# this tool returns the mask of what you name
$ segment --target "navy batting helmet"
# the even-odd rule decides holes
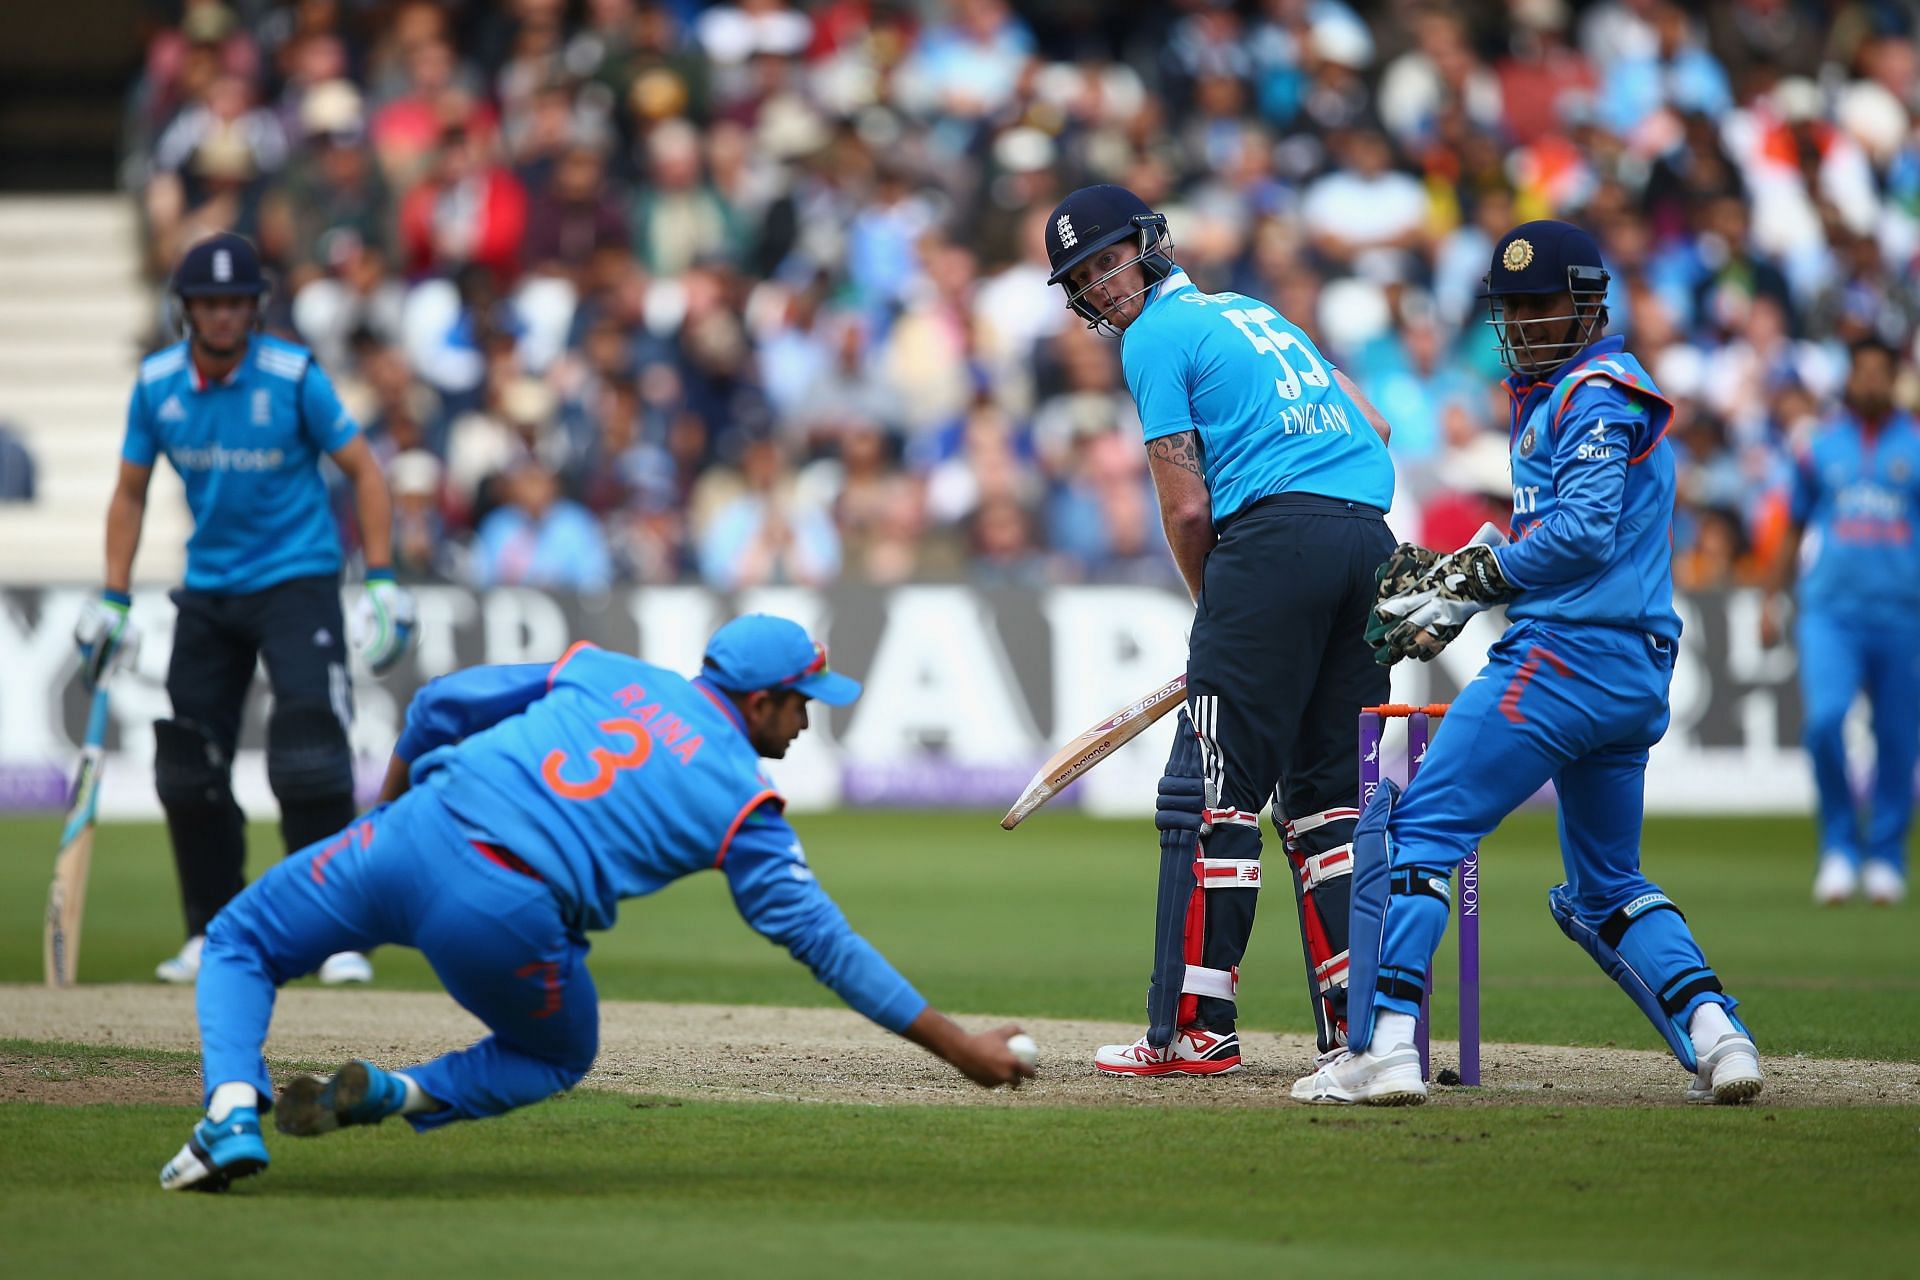
[[[1164,216],[1152,210],[1140,197],[1120,186],[1103,184],[1077,189],[1061,202],[1050,217],[1045,232],[1051,271],[1047,284],[1066,287],[1068,306],[1089,321],[1089,327],[1106,326],[1108,315],[1144,292],[1144,288],[1101,308],[1086,298],[1090,291],[1137,262],[1145,276],[1147,289],[1173,274],[1172,243]],[[1067,283],[1068,274],[1103,250],[1125,241],[1137,242],[1138,256],[1119,264],[1075,290]]]
[[[237,234],[222,232],[209,237],[193,245],[180,260],[173,277],[172,291],[181,298],[262,295],[268,290],[257,250],[249,240]]]
[[[1587,231],[1567,222],[1542,219],[1521,224],[1503,236],[1495,246],[1482,295],[1490,303],[1490,323],[1496,332],[1501,360],[1512,372],[1536,376],[1550,373],[1599,336],[1607,321],[1605,298],[1610,277],[1603,264],[1597,240]],[[1544,296],[1566,293],[1572,302],[1570,313],[1529,317],[1522,322],[1509,319],[1507,300],[1521,296]]]

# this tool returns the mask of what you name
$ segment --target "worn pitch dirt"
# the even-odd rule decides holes
[[[608,1002],[602,1005],[602,1047],[587,1087],[683,1098],[865,1104],[1291,1106],[1288,1088],[1312,1063],[1310,1037],[1256,1032],[1242,1034],[1247,1067],[1236,1075],[1202,1080],[1114,1080],[1095,1076],[1089,1061],[1098,1044],[1134,1039],[1137,1025],[1044,1019],[1020,1020],[1042,1045],[1041,1077],[1017,1093],[980,1091],[930,1055],[843,1010]],[[441,993],[299,989],[282,992],[267,1054],[278,1075],[291,1063],[327,1063],[358,1055],[400,1067],[464,1045],[484,1034],[480,1024]],[[1482,1089],[1433,1088],[1436,1105],[1533,1104],[1551,1106],[1681,1105],[1686,1076],[1666,1052],[1490,1044],[1484,1046]],[[0,1037],[133,1049],[197,1050],[192,990],[132,985],[54,989],[0,985]],[[0,1050],[0,1101],[198,1103],[197,1071],[175,1062],[88,1056],[81,1051],[23,1054]],[[1769,1079],[1761,1102],[1772,1107],[1920,1104],[1920,1064],[1774,1056],[1764,1060]],[[1435,1070],[1456,1061],[1452,1043],[1434,1043]],[[969,1026],[988,1027],[1009,1020],[967,1016]]]

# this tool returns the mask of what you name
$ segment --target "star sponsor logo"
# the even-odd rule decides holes
[[[187,417],[186,410],[177,395],[169,395],[157,412],[156,416],[159,421],[166,422],[173,422],[184,421]]]
[[[1576,459],[1582,461],[1594,461],[1609,460],[1615,456],[1615,448],[1606,442],[1607,424],[1602,419],[1588,432],[1590,442],[1580,444],[1576,449]]]

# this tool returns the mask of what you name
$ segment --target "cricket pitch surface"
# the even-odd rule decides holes
[[[601,1050],[585,1087],[643,1095],[718,1100],[781,1100],[804,1103],[1023,1106],[1294,1106],[1287,1090],[1311,1066],[1315,1047],[1308,1036],[1243,1031],[1244,1070],[1211,1079],[1124,1080],[1096,1076],[1090,1058],[1099,1044],[1136,1039],[1140,1024],[968,1015],[959,1019],[972,1030],[1018,1021],[1041,1045],[1041,1076],[1016,1093],[982,1091],[924,1052],[845,1010],[608,1001],[601,1006]],[[296,1064],[326,1067],[353,1056],[400,1068],[470,1043],[484,1034],[483,1026],[443,994],[370,990],[327,991],[302,987],[281,992],[268,1051],[277,1078]],[[1681,1106],[1687,1076],[1664,1051],[1487,1043],[1482,1048],[1483,1086],[1474,1090],[1434,1085],[1430,1105]],[[95,985],[60,990],[0,984],[0,1033],[18,1039],[132,1050],[197,1051],[193,990],[147,985]],[[198,1072],[178,1063],[106,1058],[73,1072],[48,1072],[42,1062],[0,1050],[0,1100],[80,1104],[107,1101],[198,1104]],[[1763,1055],[1768,1084],[1757,1106],[1820,1107],[1920,1104],[1920,1063]],[[1435,1071],[1456,1060],[1453,1043],[1433,1041]]]

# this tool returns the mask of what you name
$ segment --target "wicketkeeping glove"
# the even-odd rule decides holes
[[[108,589],[85,605],[76,624],[74,638],[80,657],[82,675],[89,688],[95,687],[113,670],[130,663],[138,647],[138,631],[129,618],[130,599],[126,593]]]
[[[1514,594],[1490,546],[1470,545],[1438,559],[1405,590],[1376,604],[1375,618],[1390,625],[1383,639],[1389,653],[1429,661],[1457,637],[1467,621],[1492,605],[1506,601]]]
[[[1411,543],[1401,543],[1387,560],[1376,569],[1376,605],[1412,588],[1419,579],[1440,557],[1440,553]],[[1389,667],[1406,655],[1395,650],[1387,641],[1388,634],[1398,625],[1398,619],[1383,617],[1377,611],[1370,614],[1364,640],[1373,651],[1376,663]]]
[[[415,606],[412,594],[395,582],[391,570],[369,570],[364,593],[356,605],[353,622],[354,645],[374,675],[382,675],[392,668],[406,652],[412,641],[416,624]]]

